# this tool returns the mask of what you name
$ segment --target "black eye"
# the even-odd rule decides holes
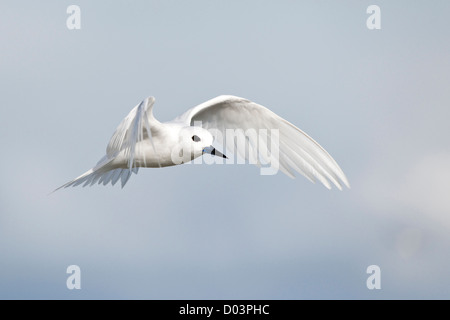
[[[202,140],[196,135],[194,135],[193,134],[192,139],[194,142],[198,142]]]

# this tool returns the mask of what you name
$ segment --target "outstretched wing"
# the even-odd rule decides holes
[[[107,147],[106,154],[95,166],[83,174],[53,191],[72,186],[83,184],[83,186],[103,183],[105,185],[109,183],[113,185],[120,179],[122,187],[126,184],[132,173],[138,173],[138,167],[134,166],[134,158],[136,154],[138,142],[149,138],[153,145],[152,137],[157,134],[160,126],[160,122],[154,118],[152,110],[155,100],[152,96],[144,100],[134,108],[130,112],[122,121],[117,128],[109,142]],[[118,168],[111,164],[114,160],[122,151],[127,161],[128,168]]]
[[[326,188],[331,189],[330,180],[340,191],[343,184],[349,187],[348,180],[339,166],[326,150],[300,129],[263,106],[243,98],[232,96],[220,96],[203,103],[187,111],[176,120],[184,122],[188,125],[192,125],[196,122],[201,122],[202,127],[209,129],[216,129],[221,131],[224,137],[226,129],[242,129],[244,133],[249,129],[253,129],[258,132],[262,129],[278,129],[279,136],[278,143],[278,161],[280,171],[293,178],[295,170],[313,182],[319,180]],[[252,156],[249,151],[249,146],[253,146],[252,150],[256,150],[256,157],[264,157],[264,153],[253,136],[246,136],[246,143],[242,144],[235,141],[226,141],[227,149],[237,153],[247,160]],[[263,140],[265,150],[269,149],[268,142]]]
[[[128,169],[132,169],[136,152],[136,146],[139,141],[149,138],[154,148],[152,137],[157,134],[161,123],[154,118],[152,109],[155,101],[155,97],[148,97],[130,111],[130,112],[122,121],[119,125],[111,138],[107,147],[106,154],[107,158],[113,158],[123,151],[128,163]]]

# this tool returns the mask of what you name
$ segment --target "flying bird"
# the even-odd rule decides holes
[[[220,142],[229,150],[247,160],[252,159],[254,164],[262,166],[261,158],[267,162],[276,162],[277,168],[293,179],[296,171],[313,182],[320,181],[326,188],[331,189],[332,184],[342,191],[343,184],[349,188],[349,182],[340,167],[327,151],[303,131],[265,107],[249,100],[231,95],[222,95],[207,101],[190,109],[172,121],[160,122],[153,115],[154,97],[148,97],[131,110],[119,125],[110,140],[106,150],[106,155],[91,169],[55,190],[71,186],[101,184],[106,185],[110,183],[114,185],[120,178],[122,187],[126,184],[132,173],[137,173],[140,167],[157,168],[181,164],[206,154],[222,158],[229,158],[213,146],[215,132],[224,133],[228,130],[241,130],[241,132],[265,132],[274,131],[272,135],[246,135],[243,144],[234,139],[226,139],[226,143]],[[276,159],[269,155],[276,154]]]

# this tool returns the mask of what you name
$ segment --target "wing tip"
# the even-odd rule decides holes
[[[343,191],[343,185],[347,187],[349,189],[351,189],[350,185],[348,181],[344,175],[344,179],[342,178],[340,179],[342,180],[337,183],[334,183],[338,190]]]
[[[143,100],[144,104],[146,107],[147,108],[151,106],[155,103],[156,100],[154,96],[150,96],[148,97]]]

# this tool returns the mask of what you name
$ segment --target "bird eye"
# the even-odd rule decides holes
[[[194,142],[198,142],[202,140],[196,135],[194,135],[193,134],[192,139]]]

